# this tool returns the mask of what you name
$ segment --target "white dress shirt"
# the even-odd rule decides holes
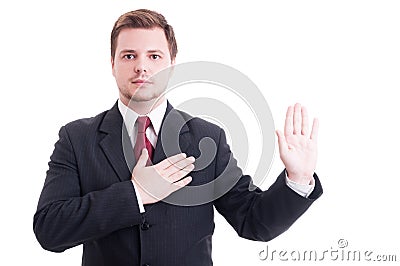
[[[146,136],[154,148],[156,147],[157,137],[161,128],[161,124],[167,108],[167,102],[165,99],[160,105],[147,114],[153,126],[149,126],[146,130]],[[122,117],[133,147],[136,141],[137,131],[137,127],[135,122],[140,115],[129,108],[118,99],[118,107]],[[310,185],[305,185],[294,182],[288,178],[286,173],[286,184],[293,190],[300,195],[304,197],[308,197],[312,192],[315,185],[312,181]],[[145,211],[140,195],[133,181],[132,180],[133,187],[134,187],[139,206],[140,213],[144,213]]]
[[[146,130],[146,136],[154,148],[156,147],[157,137],[161,128],[161,124],[167,108],[167,102],[165,99],[163,102],[149,113],[146,115],[149,117],[152,126],[149,126]],[[131,142],[133,148],[136,142],[137,132],[137,127],[136,120],[140,115],[128,107],[119,100],[118,101],[118,107],[121,114]],[[144,213],[145,211],[142,200],[139,193],[137,188],[133,181],[132,181],[138,202],[140,212]]]

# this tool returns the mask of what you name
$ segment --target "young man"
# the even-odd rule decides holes
[[[241,237],[262,241],[268,241],[286,230],[322,193],[322,186],[314,172],[317,154],[316,141],[318,125],[316,119],[309,134],[307,111],[298,104],[288,108],[284,133],[277,131],[281,158],[286,168],[267,191],[249,190],[251,178],[243,174],[236,164],[221,128],[198,118],[188,119],[188,115],[173,108],[163,95],[177,52],[177,47],[173,30],[162,15],[148,10],[136,10],[122,15],[115,23],[111,36],[111,59],[112,71],[119,89],[119,99],[111,109],[91,118],[74,121],[61,128],[58,141],[52,154],[46,179],[34,219],[34,231],[40,244],[47,250],[60,252],[83,243],[83,265],[192,265],[212,265],[211,250],[211,241],[214,228],[213,205],[222,214]],[[167,199],[178,194],[186,188],[205,185],[212,182],[221,175],[235,180],[230,189],[214,200],[197,204],[170,204]],[[195,171],[195,160],[200,157],[199,142],[206,137],[212,139],[216,145],[216,154],[210,163],[203,169]],[[162,144],[178,138],[181,152],[168,158]],[[187,121],[176,135],[172,129],[183,120]],[[221,188],[216,186],[206,192],[212,196]],[[163,70],[163,75],[153,75]],[[128,159],[130,153],[135,158]],[[161,135],[168,136],[164,140]]]

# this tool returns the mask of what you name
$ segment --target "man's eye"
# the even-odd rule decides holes
[[[131,60],[135,58],[135,56],[131,54],[127,54],[129,55],[125,55],[124,57],[129,60]]]
[[[158,55],[151,55],[151,58],[155,60],[162,58]]]

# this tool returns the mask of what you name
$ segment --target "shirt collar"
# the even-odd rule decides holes
[[[118,101],[118,108],[123,118],[126,127],[128,131],[128,135],[131,137],[134,131],[134,126],[137,119],[140,115],[131,109],[126,106],[119,98]],[[167,101],[163,100],[161,104],[154,109],[149,113],[147,115],[150,119],[155,133],[158,136],[161,126],[167,107]]]

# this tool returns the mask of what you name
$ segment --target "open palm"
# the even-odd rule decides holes
[[[284,134],[281,131],[277,130],[278,141],[280,157],[284,164],[288,175],[288,178],[295,182],[302,184],[310,184],[313,180],[313,174],[316,166],[317,158],[317,146],[318,120],[314,118],[311,133],[309,131],[308,116],[306,108],[298,103],[293,106],[289,106],[287,111],[285,123]]]

